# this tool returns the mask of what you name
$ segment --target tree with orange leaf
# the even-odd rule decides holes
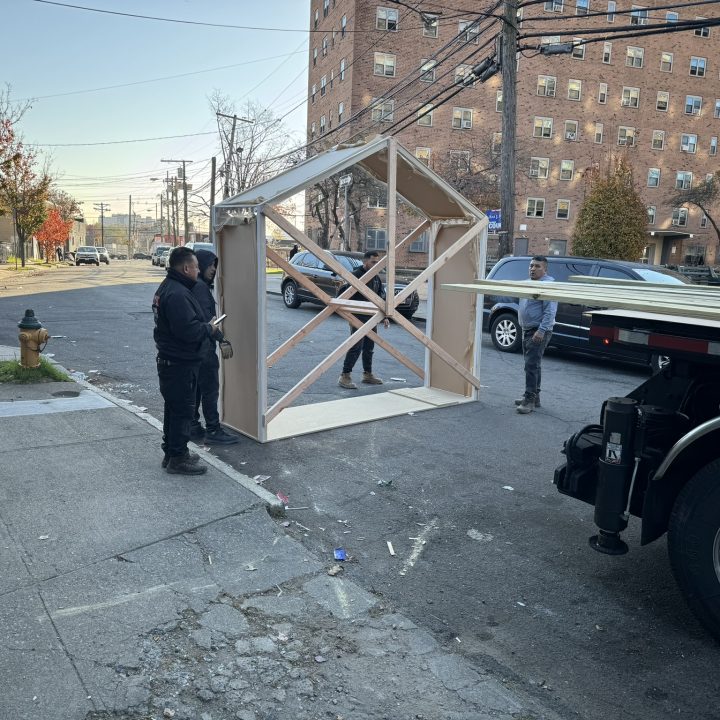
[[[72,224],[71,220],[63,220],[58,209],[53,208],[49,212],[45,220],[35,235],[43,252],[47,264],[51,256],[55,253],[57,248],[64,245],[68,237]]]

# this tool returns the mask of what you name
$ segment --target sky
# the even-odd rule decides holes
[[[109,213],[128,213],[128,196],[133,195],[133,211],[143,216],[155,217],[157,197],[165,185],[155,180],[177,170],[177,165],[162,163],[162,159],[193,159],[187,167],[188,181],[197,189],[210,179],[210,158],[215,154],[222,163],[216,120],[209,106],[208,97],[216,88],[236,102],[238,115],[249,100],[257,102],[280,116],[291,111],[283,121],[300,146],[305,135],[307,83],[309,0],[57,0],[74,8],[28,0],[4,0],[0,49],[0,82],[9,84],[13,100],[32,99],[32,106],[17,126],[25,141],[49,158],[56,185],[83,203],[81,207],[87,222],[94,222],[99,214],[94,204],[109,203]],[[79,6],[108,11],[223,25],[210,27],[120,16],[75,9]],[[117,142],[180,135],[189,137],[126,143]],[[251,26],[270,30],[232,28],[227,25]]]

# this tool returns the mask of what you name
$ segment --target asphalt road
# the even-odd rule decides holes
[[[247,439],[216,453],[246,475],[268,475],[265,486],[290,497],[289,528],[309,549],[326,558],[342,545],[352,557],[345,570],[359,583],[382,596],[478,666],[537,694],[566,718],[647,720],[720,718],[720,689],[717,681],[720,647],[704,633],[684,604],[670,572],[664,539],[641,549],[637,520],[625,535],[632,549],[625,557],[611,558],[592,552],[586,540],[594,532],[591,507],[559,495],[551,482],[563,441],[585,423],[596,422],[602,399],[624,394],[643,380],[643,370],[585,358],[548,354],[544,362],[543,409],[526,417],[516,414],[512,403],[522,385],[521,357],[497,353],[486,339],[483,344],[481,402],[261,445]],[[16,324],[26,307],[32,307],[53,337],[47,349],[62,365],[82,372],[99,385],[162,416],[153,359],[151,297],[164,272],[140,261],[62,270],[58,275],[29,285],[31,296],[0,289],[0,344],[16,344]],[[290,387],[347,332],[345,323],[336,319],[275,367],[270,374],[271,400]],[[318,312],[314,307],[286,310],[280,297],[268,296],[269,350]],[[374,369],[392,385],[415,385],[408,371],[379,350]],[[309,403],[341,396],[336,369],[322,378],[302,400]],[[416,361],[422,362],[423,353],[402,329],[392,325],[387,336]],[[397,557],[389,556],[387,541],[392,542]],[[87,283],[87,288],[57,290]]]

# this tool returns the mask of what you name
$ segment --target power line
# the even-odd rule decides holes
[[[204,132],[149,138],[133,139],[114,141],[107,141],[87,143],[71,143],[57,144],[35,143],[25,143],[29,146],[34,147],[69,147],[92,146],[123,144],[141,142],[148,142],[160,140],[199,136],[204,135],[213,135],[214,131]]]

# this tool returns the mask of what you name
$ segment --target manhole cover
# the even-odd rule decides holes
[[[66,397],[78,397],[80,393],[79,391],[71,390],[63,390],[56,392],[52,393],[52,396],[61,398]]]

